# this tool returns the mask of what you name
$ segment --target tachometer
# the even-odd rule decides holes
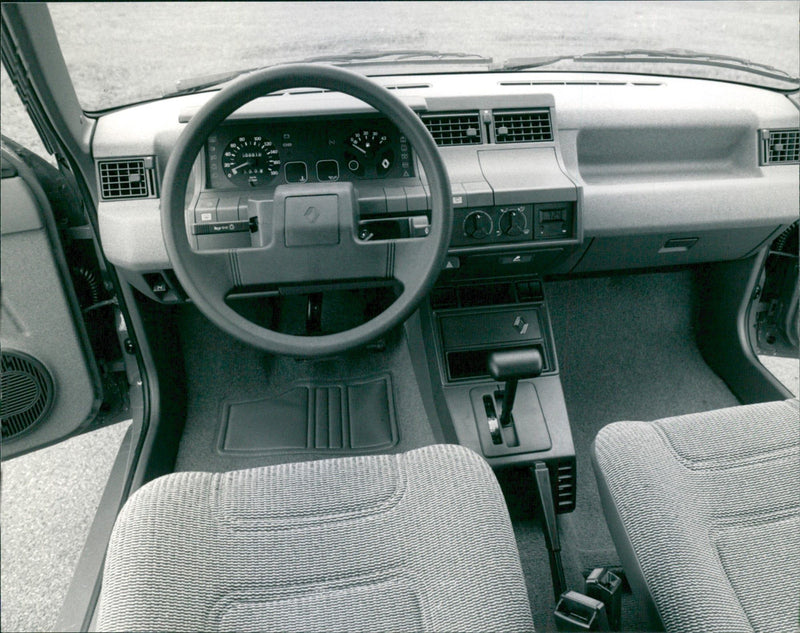
[[[349,171],[358,176],[375,176],[382,177],[388,174],[394,164],[395,156],[388,135],[380,131],[372,129],[364,129],[356,132],[347,139],[345,155],[345,163]]]
[[[281,165],[279,151],[272,141],[260,135],[242,135],[229,142],[223,153],[221,161],[224,174],[231,181],[239,185],[246,185],[254,187],[266,184],[279,174]]]

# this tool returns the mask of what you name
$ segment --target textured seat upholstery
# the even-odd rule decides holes
[[[738,407],[651,422],[619,422],[603,428],[594,440],[594,463],[606,516],[632,587],[649,594],[667,631],[695,632],[797,632],[800,613],[800,584],[796,578],[800,567],[800,417],[797,400]]]
[[[219,474],[177,473],[153,481],[132,495],[118,518],[109,547],[99,607],[99,630],[308,631],[530,631],[533,625],[519,556],[503,496],[490,468],[477,454],[458,446],[429,446],[400,455],[355,457],[259,468]]]

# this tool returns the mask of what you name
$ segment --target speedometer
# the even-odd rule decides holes
[[[267,183],[279,174],[281,165],[279,151],[271,140],[261,135],[242,135],[229,142],[224,151],[221,160],[223,172],[228,179],[235,184],[256,187]]]

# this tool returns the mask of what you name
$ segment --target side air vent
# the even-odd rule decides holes
[[[448,146],[478,144],[482,143],[479,113],[475,112],[469,113],[439,114],[422,115],[423,120],[438,146]]]
[[[553,140],[553,135],[549,109],[538,110],[503,112],[494,112],[494,121],[495,139],[497,143],[545,142]]]
[[[760,157],[760,165],[785,164],[792,164],[800,162],[800,129],[782,129],[780,130],[761,130]]]
[[[52,378],[46,368],[37,360],[24,354],[13,352],[3,352],[1,357],[2,369],[0,376],[0,392],[2,396],[0,403],[0,414],[2,429],[2,439],[6,440],[18,435],[41,420],[47,413],[52,403],[54,391]]]
[[[98,178],[100,185],[101,199],[106,200],[111,200],[145,198],[153,198],[157,196],[157,182],[155,168],[155,161],[153,157],[106,160],[98,161]]]

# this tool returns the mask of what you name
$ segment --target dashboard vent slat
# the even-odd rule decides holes
[[[553,497],[557,513],[563,513],[572,512],[575,508],[576,501],[575,470],[575,463],[573,459],[569,459],[561,461],[550,467],[551,482]]]
[[[478,112],[469,113],[441,114],[422,115],[423,121],[433,137],[438,146],[448,146],[478,144],[482,143],[480,120]]]
[[[407,84],[389,85],[383,86],[388,90],[396,90],[419,89],[426,89],[431,87],[430,84],[424,83],[419,83],[417,84]]]
[[[493,112],[496,143],[510,143],[545,142],[554,140],[549,109],[507,112]]]
[[[761,130],[761,165],[784,164],[789,164],[800,163],[800,129],[780,129],[778,130]]]
[[[131,158],[98,161],[98,180],[100,184],[100,192],[102,200],[110,200],[152,198],[157,196],[157,180],[154,166],[155,162],[153,157]]]

